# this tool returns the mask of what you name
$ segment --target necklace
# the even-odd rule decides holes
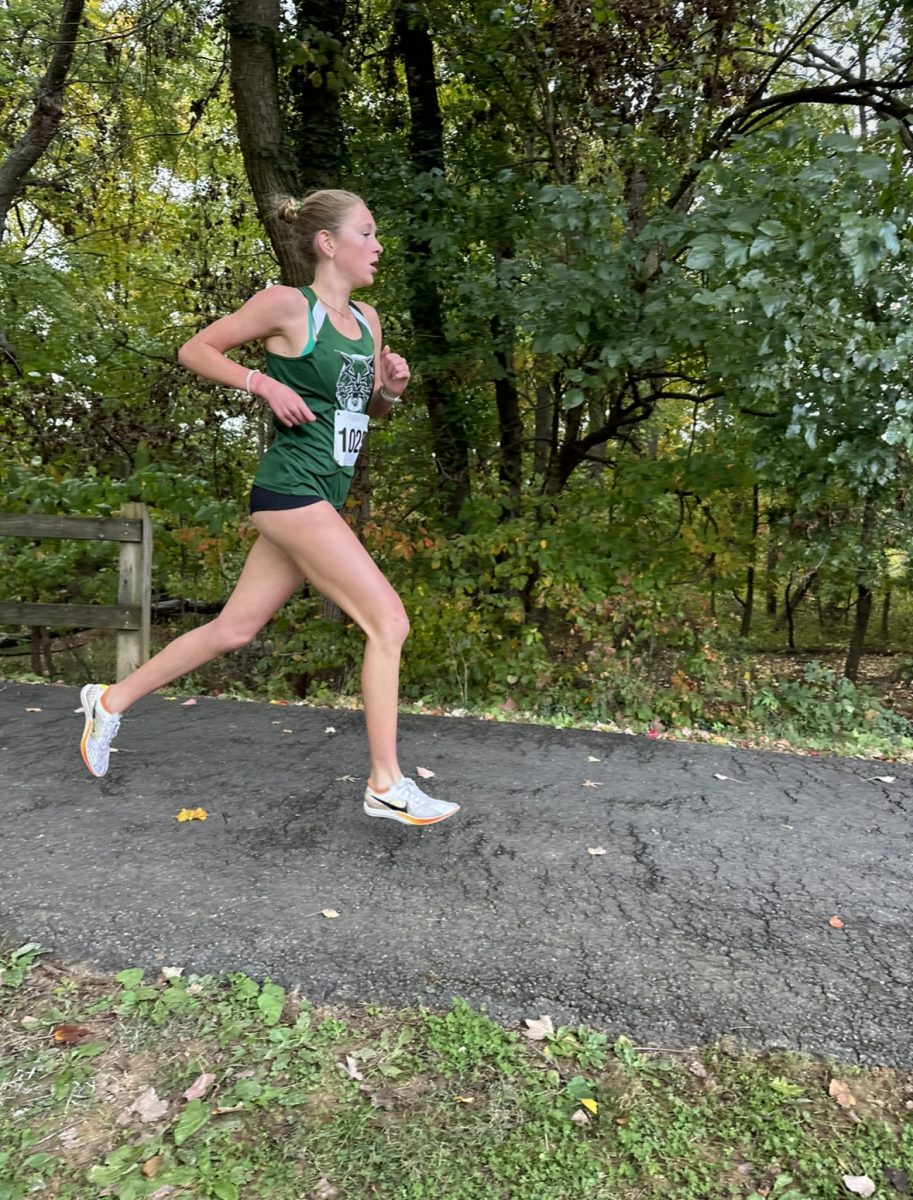
[[[352,315],[351,310],[341,310],[330,304],[312,289],[318,300],[327,308],[345,318],[350,318]]]

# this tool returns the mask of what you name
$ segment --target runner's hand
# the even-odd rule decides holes
[[[409,381],[410,375],[409,367],[405,359],[398,355],[391,352],[388,345],[384,345],[380,357],[380,375],[381,385],[390,393],[398,396],[403,393]]]
[[[268,376],[262,375],[255,380],[254,389],[256,395],[263,399],[280,422],[287,427],[307,422],[313,422],[316,418],[309,408],[293,389]]]

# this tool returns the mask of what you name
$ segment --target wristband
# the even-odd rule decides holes
[[[262,373],[257,369],[252,369],[247,372],[244,388],[248,396],[254,396],[257,394],[252,392],[250,386],[253,376]]]
[[[387,392],[383,385],[380,385],[379,392],[381,399],[391,404],[396,404],[400,403],[402,399],[402,395],[392,395]]]

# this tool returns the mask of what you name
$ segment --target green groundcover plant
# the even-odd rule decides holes
[[[448,1011],[318,1008],[269,979],[259,982],[239,973],[219,979],[166,968],[156,979],[130,968],[113,977],[78,973],[49,962],[32,942],[0,957],[0,1200],[30,1197],[219,1200],[330,1200],[376,1196],[394,1200],[507,1198],[624,1200],[737,1198],[744,1200],[831,1200],[848,1195],[907,1195],[913,1172],[913,1074],[895,1069],[842,1066],[784,1052],[756,1054],[729,1044],[677,1049],[634,1046],[629,1039],[584,1027],[556,1026],[546,1017],[511,1031],[458,999]]]

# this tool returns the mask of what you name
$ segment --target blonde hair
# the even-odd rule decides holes
[[[304,254],[310,278],[308,282],[313,280],[319,255],[315,245],[315,237],[323,229],[334,235],[338,234],[348,212],[354,207],[364,203],[360,196],[348,191],[339,189],[324,189],[309,193],[299,200],[289,196],[278,198],[276,212],[280,219],[298,227],[304,243]]]

